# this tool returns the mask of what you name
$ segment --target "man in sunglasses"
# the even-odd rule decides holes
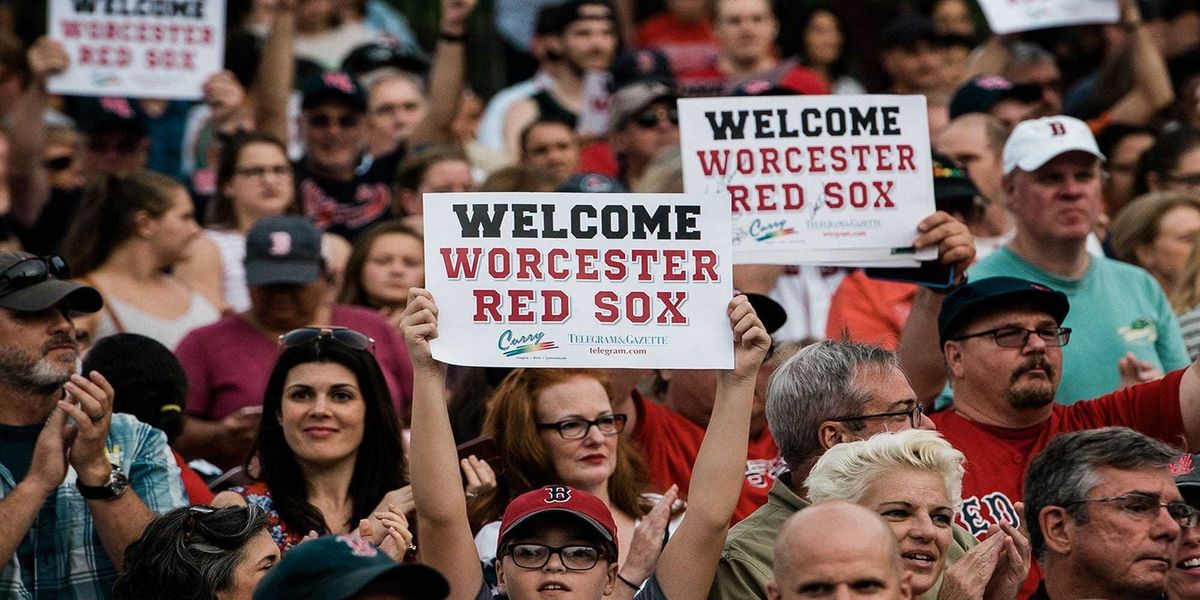
[[[1180,531],[1197,526],[1200,513],[1182,499],[1171,469],[1181,453],[1176,449],[1126,428],[1107,428],[1059,435],[1031,462],[1025,483],[1026,495],[1025,516],[1032,546],[1045,578],[1031,598],[1037,600],[1078,600],[1098,597],[1113,600],[1162,599]]]
[[[676,99],[670,88],[662,82],[651,80],[641,80],[630,83],[616,91],[611,98],[609,135],[611,147],[619,165],[618,179],[629,189],[633,189],[640,181],[651,161],[665,149],[679,146],[680,140]]]
[[[1175,371],[1158,381],[1122,389],[1104,396],[1068,406],[1054,403],[1064,367],[1063,347],[1073,340],[1071,329],[1062,326],[1070,308],[1067,295],[1036,282],[1010,277],[991,277],[974,281],[946,296],[938,321],[938,330],[953,391],[953,407],[931,416],[938,429],[967,459],[960,523],[979,539],[987,536],[989,528],[1002,521],[1017,522],[1020,517],[1015,504],[1024,500],[1022,479],[1031,460],[1059,433],[1109,426],[1124,426],[1171,444],[1200,445],[1200,373],[1195,366]],[[1034,568],[1024,591],[1029,594],[1037,580]]]
[[[112,386],[98,373],[78,374],[79,349],[71,314],[98,312],[103,302],[95,289],[70,282],[65,263],[59,257],[39,257],[23,253],[0,253],[0,516],[0,595],[6,598],[71,597],[109,598],[126,546],[135,540],[156,513],[187,504],[180,477],[163,433],[122,414],[112,413]]]

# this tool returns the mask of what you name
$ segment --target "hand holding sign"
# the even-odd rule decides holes
[[[430,293],[423,288],[410,288],[401,328],[401,332],[406,344],[411,363],[415,371],[431,370],[441,367],[432,357],[429,342],[438,337],[437,321],[438,309]]]
[[[755,380],[771,345],[770,337],[746,296],[738,295],[731,300],[728,306],[728,316],[734,339],[734,370],[727,375],[735,378],[745,380]]]

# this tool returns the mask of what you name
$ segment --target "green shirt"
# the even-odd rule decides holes
[[[769,493],[768,502],[732,528],[729,533],[719,562],[714,583],[709,595],[709,600],[732,600],[767,599],[767,584],[773,580],[773,552],[777,532],[791,515],[809,506],[809,502],[796,495],[789,487],[790,474],[786,474],[777,479]],[[954,525],[951,544],[947,551],[945,567],[952,565],[969,549],[978,544],[977,540],[958,525]],[[941,584],[940,577],[935,585],[922,596],[922,600],[936,600]]]
[[[1062,325],[1072,329],[1070,341],[1063,349],[1063,369],[1056,400],[1064,405],[1106,394],[1120,387],[1117,363],[1128,351],[1164,372],[1186,367],[1190,363],[1177,320],[1160,285],[1144,269],[1108,258],[1091,256],[1087,272],[1078,281],[1047,273],[1004,247],[972,266],[968,272],[972,280],[995,276],[1015,276],[1036,282],[1066,293],[1070,303],[1070,311]]]

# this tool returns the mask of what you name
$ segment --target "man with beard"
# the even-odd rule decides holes
[[[64,280],[69,275],[61,258],[0,252],[0,516],[0,596],[7,598],[67,597],[109,598],[126,546],[137,538],[155,513],[187,504],[180,477],[164,434],[127,415],[112,413],[113,388],[99,373],[78,374],[79,350],[71,314],[98,312],[103,303],[97,290]]]
[[[512,156],[519,156],[521,133],[532,123],[540,119],[557,119],[575,128],[584,103],[584,83],[588,74],[607,71],[615,55],[618,44],[614,9],[608,0],[573,0],[556,9],[549,28],[554,45],[562,50],[563,65],[550,73],[550,79],[545,86],[530,97],[516,102],[508,109],[504,119],[505,150]]]
[[[938,320],[938,331],[954,394],[952,407],[931,417],[938,431],[967,457],[960,524],[979,538],[985,537],[990,525],[1004,521],[1019,523],[1018,502],[1023,502],[1023,478],[1030,461],[1059,433],[1122,425],[1171,444],[1195,447],[1200,443],[1200,369],[1195,365],[1166,374],[1161,380],[1125,388],[1095,399],[1066,406],[1054,402],[1063,367],[1063,346],[1073,339],[1071,329],[1061,327],[1070,309],[1067,295],[1039,283],[1013,277],[991,277],[974,281],[946,295]],[[1033,567],[1022,597],[1033,591],[1038,569]]]

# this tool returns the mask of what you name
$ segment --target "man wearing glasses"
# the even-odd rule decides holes
[[[1032,600],[1071,600],[1095,598],[1118,600],[1162,598],[1174,555],[1174,547],[1183,530],[1195,527],[1200,517],[1196,509],[1183,501],[1171,469],[1181,452],[1158,441],[1126,428],[1106,428],[1059,435],[1031,462],[1025,483],[1027,524],[1033,549],[1045,575]]]
[[[1185,441],[1193,448],[1200,442],[1200,374],[1194,367],[1169,373],[1162,380],[1122,389],[1102,397],[1068,406],[1054,403],[1063,368],[1063,346],[1073,340],[1071,328],[1061,327],[1070,307],[1066,295],[1043,285],[1014,277],[993,277],[974,281],[946,296],[937,324],[954,395],[952,408],[932,415],[932,420],[944,437],[967,456],[960,523],[978,538],[986,537],[989,527],[1002,521],[1017,522],[1020,517],[1015,504],[1023,500],[1022,479],[1031,460],[1059,433],[1111,426],[1126,426],[1173,445]],[[1036,582],[1036,566],[1023,593],[1031,593]]]
[[[44,597],[109,598],[126,546],[136,539],[155,513],[187,504],[180,477],[164,434],[125,414],[112,414],[112,386],[99,373],[78,374],[79,349],[71,314],[99,311],[103,302],[96,290],[67,281],[69,274],[60,257],[39,257],[23,253],[0,253],[0,516],[0,597],[22,599]]]

